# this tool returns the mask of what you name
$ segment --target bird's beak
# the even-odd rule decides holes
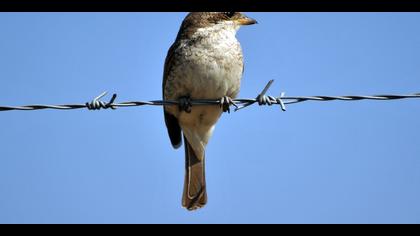
[[[241,15],[243,16],[236,20],[236,22],[240,25],[250,25],[259,23],[254,19],[249,17],[248,17],[244,15]]]

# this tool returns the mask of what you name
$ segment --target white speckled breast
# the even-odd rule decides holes
[[[175,52],[178,63],[172,67],[166,82],[166,86],[171,88],[169,93],[165,93],[166,99],[176,99],[181,96],[191,96],[191,98],[219,98],[223,96],[228,96],[235,97],[238,93],[243,70],[242,51],[239,43],[236,39],[234,35],[229,37],[226,33],[220,32],[217,37],[209,37],[201,36],[191,40],[183,40]]]

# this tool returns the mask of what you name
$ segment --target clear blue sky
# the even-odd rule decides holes
[[[209,202],[206,208],[192,213],[180,208],[184,173],[184,149],[173,150],[167,136],[161,107],[122,108],[115,111],[16,111],[0,113],[0,223],[420,223],[420,100],[400,100],[402,101],[312,102],[288,106],[287,112],[281,112],[279,107],[251,107],[238,112],[224,115],[219,122],[207,151],[207,175]],[[119,93],[116,101],[160,99],[163,64],[167,50],[173,41],[185,13],[0,13],[0,105],[84,103],[104,91]],[[238,34],[245,56],[245,70],[240,97],[255,97],[270,78],[276,80],[268,94],[277,95],[283,90],[288,95],[340,95],[420,92],[420,13],[246,13],[259,21],[258,25],[242,28]]]

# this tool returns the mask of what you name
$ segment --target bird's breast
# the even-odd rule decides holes
[[[207,42],[190,42],[183,45],[178,51],[180,54],[180,61],[177,67],[173,69],[171,74],[173,82],[176,83],[177,91],[175,96],[189,96],[194,99],[216,99],[225,96],[235,97],[238,93],[243,70],[242,51],[238,41],[233,41],[213,42],[210,40]]]

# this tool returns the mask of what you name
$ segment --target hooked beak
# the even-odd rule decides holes
[[[248,17],[244,15],[242,17],[236,20],[236,22],[240,25],[249,25],[258,24],[258,23],[255,19]]]

